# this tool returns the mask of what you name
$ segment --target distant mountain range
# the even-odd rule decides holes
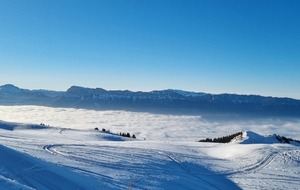
[[[219,94],[214,94],[190,92],[179,90],[166,90],[146,92],[138,92],[115,90],[111,91],[100,88],[86,88],[77,86],[73,86],[66,91],[32,90],[22,89],[10,84],[0,86],[0,105],[36,105],[56,107],[64,107],[79,108],[101,110],[119,110],[138,111],[153,112],[173,114],[225,114],[248,115],[271,116],[283,116],[300,117],[300,100],[285,98],[267,97],[256,95]]]

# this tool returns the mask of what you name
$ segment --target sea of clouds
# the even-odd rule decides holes
[[[0,120],[4,121],[33,124],[38,124],[42,123],[56,127],[77,129],[84,130],[94,130],[94,128],[105,129],[115,133],[124,132],[128,132],[136,135],[138,139],[173,141],[196,141],[207,137],[211,138],[218,137],[241,131],[248,130],[254,131],[263,135],[277,134],[293,138],[299,139],[300,135],[300,119],[261,118],[259,119],[233,119],[219,120],[209,119],[199,116],[175,115],[167,115],[139,112],[117,111],[101,111],[67,108],[57,108],[38,106],[0,106]]]

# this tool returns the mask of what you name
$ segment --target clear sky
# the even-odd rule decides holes
[[[88,87],[101,87],[107,89],[127,89],[131,90],[178,89],[201,92],[220,93],[256,94],[274,96],[300,98],[300,0],[294,0],[27,0],[0,0],[0,85],[10,83],[23,88],[65,90],[72,85],[78,85]]]

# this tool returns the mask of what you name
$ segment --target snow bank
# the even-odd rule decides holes
[[[78,173],[71,172],[67,168],[48,163],[20,152],[11,149],[4,146],[0,145],[0,154],[1,152],[0,161],[1,165],[0,172],[0,179],[1,189],[90,189],[100,187],[91,177],[87,177]]]
[[[248,145],[250,146],[245,145],[229,143],[225,144],[217,144],[219,145],[212,147],[214,148],[203,148],[202,150],[206,155],[217,158],[224,159],[231,159],[237,157],[243,156],[248,154],[252,152],[256,149],[260,147],[251,145]]]

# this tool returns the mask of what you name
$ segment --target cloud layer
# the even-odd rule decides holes
[[[89,130],[93,130],[95,127],[108,129],[115,133],[126,132],[134,133],[139,139],[156,140],[165,140],[194,141],[208,137],[212,138],[226,135],[243,130],[249,130],[254,131],[263,135],[273,134],[275,133],[289,137],[295,138],[299,138],[300,134],[300,130],[298,126],[300,125],[300,120],[290,119],[266,119],[228,120],[224,121],[220,120],[208,120],[200,116],[189,116],[167,115],[138,112],[118,111],[99,111],[68,108],[57,108],[37,106],[0,106],[0,120],[7,121],[24,123],[37,124],[43,123],[52,126],[66,128]]]

